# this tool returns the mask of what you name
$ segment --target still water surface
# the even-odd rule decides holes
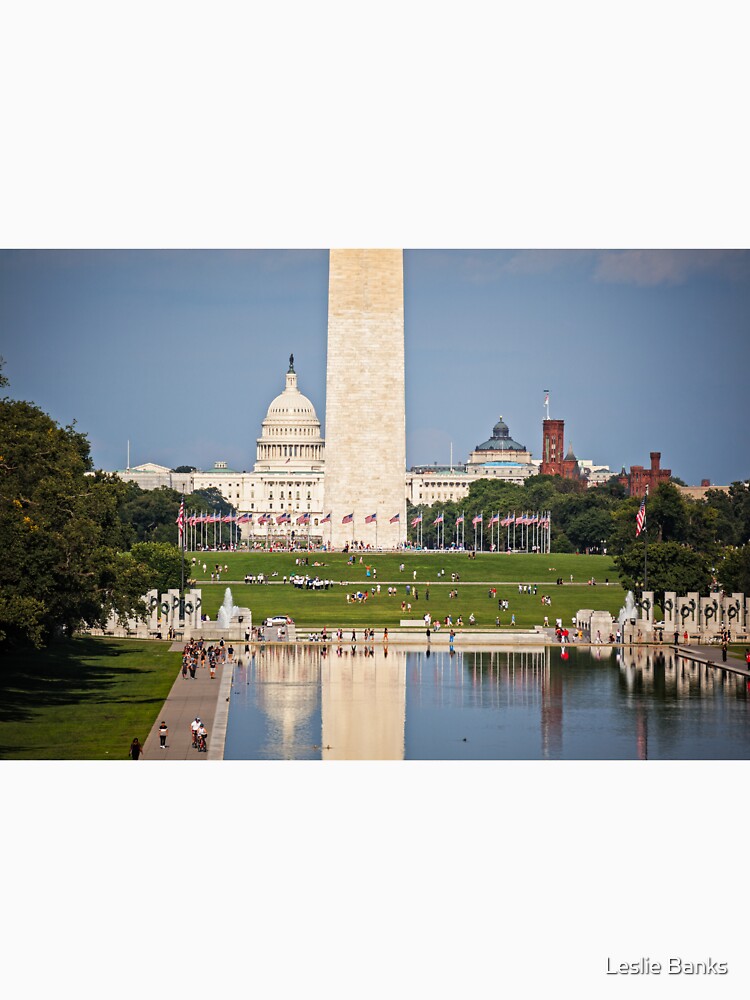
[[[266,647],[234,670],[224,759],[265,760],[358,760],[419,759],[423,760],[618,759],[750,759],[750,693],[744,679],[673,656],[670,650],[654,657],[643,650],[621,653],[608,647],[591,651],[569,647],[565,660],[559,647],[448,652],[361,645],[338,648],[281,646]]]

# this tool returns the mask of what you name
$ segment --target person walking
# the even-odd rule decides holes
[[[728,644],[726,638],[722,643],[721,647],[722,651],[722,659],[725,663],[727,659]]]
[[[168,728],[166,722],[162,720],[159,730],[160,744],[160,748],[166,749],[166,741],[168,733]]]
[[[143,751],[143,748],[139,741],[137,737],[132,740],[129,750],[129,756],[134,760],[138,760]]]
[[[213,659],[210,662],[209,667],[210,675],[210,679],[214,679],[215,677],[216,665]]]

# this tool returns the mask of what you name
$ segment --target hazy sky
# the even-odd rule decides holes
[[[743,251],[620,251],[405,250],[405,293],[407,464],[443,462],[464,460],[502,414],[513,436],[540,457],[544,389],[550,389],[550,416],[565,419],[566,447],[571,441],[577,456],[613,468],[648,463],[650,450],[661,450],[663,465],[689,483],[726,483],[750,476],[750,441],[747,432],[747,385],[750,368],[750,253]],[[239,470],[251,470],[261,423],[271,399],[283,389],[289,353],[294,352],[300,387],[325,422],[327,255],[326,250],[8,251],[0,252],[0,331],[11,396],[34,401],[61,423],[75,422],[90,438],[95,465],[107,469],[124,468],[129,438],[132,463],[192,464],[205,468],[222,459]],[[378,420],[376,407],[352,416],[352,420]]]

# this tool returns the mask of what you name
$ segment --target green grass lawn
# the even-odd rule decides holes
[[[4,655],[0,670],[0,759],[126,759],[131,741],[136,736],[144,742],[179,671],[181,658],[179,653],[171,653],[167,642],[78,638],[69,643],[53,646],[43,651]]]
[[[495,618],[500,613],[501,627],[511,627],[511,614],[515,614],[515,627],[541,626],[546,613],[552,625],[559,615],[567,625],[579,609],[607,610],[616,614],[625,601],[611,558],[598,556],[484,554],[470,560],[466,554],[421,553],[369,555],[349,566],[343,553],[310,553],[308,566],[295,566],[295,553],[209,553],[196,555],[197,563],[190,571],[203,591],[203,610],[213,621],[229,584],[234,604],[250,608],[256,624],[270,615],[289,614],[300,628],[351,626],[396,627],[402,618],[422,618],[427,611],[439,618],[463,616],[465,628],[471,613],[475,615],[477,627],[495,627]],[[281,581],[295,572],[337,581],[328,591],[300,590]],[[382,592],[363,603],[348,603],[345,595],[367,590],[371,593],[378,583]],[[255,575],[263,571],[271,581],[268,585],[244,585],[245,572]],[[508,580],[537,584],[537,595],[519,595],[517,584]],[[210,584],[210,573],[218,561],[222,567],[221,582]],[[406,584],[414,586],[413,572],[417,572],[418,599],[406,595]],[[505,598],[511,603],[507,612],[498,612],[498,600]],[[542,606],[542,593],[552,596],[552,606]],[[387,595],[388,585],[397,587],[396,597]],[[402,600],[412,604],[411,612],[401,609]],[[498,588],[495,598],[487,596],[491,586]],[[557,577],[564,577],[565,586],[556,586]],[[452,572],[460,575],[458,583],[451,582]],[[594,587],[587,583],[593,576],[599,582]],[[406,565],[403,573],[398,569],[401,562]],[[458,598],[448,596],[456,588]]]
[[[451,572],[459,573],[462,582],[512,582],[553,584],[559,576],[567,582],[586,583],[592,576],[601,584],[608,578],[611,584],[617,581],[618,575],[613,559],[607,556],[564,554],[501,554],[479,553],[474,560],[465,553],[415,552],[371,554],[355,554],[355,564],[348,565],[348,556],[342,553],[313,552],[306,555],[310,565],[301,567],[294,564],[300,553],[239,552],[235,553],[209,552],[186,554],[187,573],[200,583],[209,581],[217,563],[222,567],[221,580],[240,581],[248,574],[278,572],[278,578],[298,572],[324,576],[337,581],[368,582],[366,571],[368,566],[377,571],[377,582],[402,583],[412,580],[413,570],[417,570],[417,582],[437,581],[438,570],[445,569],[446,574],[441,580],[450,582]],[[401,563],[406,566],[403,573],[398,570]]]

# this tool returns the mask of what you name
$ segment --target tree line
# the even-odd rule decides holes
[[[624,590],[643,590],[645,544],[647,548],[648,586],[661,601],[664,590],[709,592],[717,589],[750,592],[750,482],[732,482],[728,493],[710,488],[703,499],[695,500],[682,493],[674,480],[660,485],[646,500],[646,533],[636,539],[636,517],[642,497],[628,497],[626,488],[616,476],[596,488],[557,476],[534,475],[519,485],[481,479],[471,484],[467,498],[422,508],[422,542],[425,547],[436,547],[438,528],[433,523],[440,513],[444,518],[446,544],[450,546],[456,518],[463,513],[467,548],[474,540],[471,518],[483,514],[485,547],[488,543],[487,525],[492,514],[532,511],[551,511],[551,552],[604,552],[614,556]],[[417,530],[410,525],[419,508],[408,505],[407,518],[411,540],[417,540]],[[501,548],[505,548],[505,529],[499,535]]]
[[[144,491],[111,475],[93,469],[88,438],[74,426],[61,427],[34,403],[0,398],[0,589],[0,650],[16,645],[45,646],[52,638],[70,636],[81,626],[101,626],[113,611],[120,619],[143,614],[142,594],[155,586],[160,592],[180,584],[182,567],[176,523],[181,496],[171,489]],[[188,512],[211,508],[222,513],[232,510],[217,491],[202,491],[185,499]],[[0,386],[8,385],[0,363]]]

